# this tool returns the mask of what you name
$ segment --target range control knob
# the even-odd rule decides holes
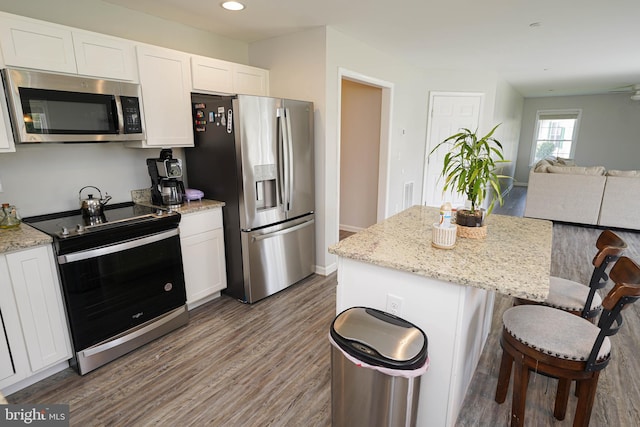
[[[85,231],[85,227],[83,225],[79,224],[78,223],[76,229],[78,233],[83,233]]]
[[[63,225],[61,232],[62,235],[65,236],[69,235],[69,231],[68,231],[67,227],[64,227]]]

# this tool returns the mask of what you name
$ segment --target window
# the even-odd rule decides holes
[[[540,160],[550,156],[565,158],[573,158],[574,155],[581,110],[542,110],[537,112],[531,159],[531,166]]]

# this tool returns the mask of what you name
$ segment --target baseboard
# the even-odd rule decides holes
[[[347,225],[341,224],[339,226],[339,230],[342,230],[350,232],[359,232],[365,229],[367,227],[360,227]]]
[[[326,276],[327,276],[331,274],[336,271],[337,271],[337,263],[333,263],[325,267],[320,266],[316,265],[315,269],[315,273],[319,275]]]
[[[70,361],[66,360],[41,371],[36,373],[28,377],[2,389],[2,393],[7,397],[14,393],[34,384],[68,368],[69,366],[69,362]]]

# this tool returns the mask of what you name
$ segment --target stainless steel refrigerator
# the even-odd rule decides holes
[[[313,103],[303,101],[243,95],[223,96],[192,94],[195,147],[185,149],[187,187],[202,190],[206,198],[226,202],[223,211],[227,274],[228,283],[226,293],[248,303],[253,303],[298,282],[314,272],[315,260],[314,204]]]

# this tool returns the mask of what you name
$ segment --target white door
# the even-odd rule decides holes
[[[428,121],[426,156],[425,162],[426,168],[424,176],[423,195],[423,204],[429,206],[439,206],[445,201],[450,201],[454,207],[465,205],[466,196],[462,194],[454,194],[450,192],[443,195],[444,179],[440,177],[442,170],[445,156],[448,151],[448,146],[442,146],[430,156],[431,151],[441,142],[464,127],[474,131],[478,128],[483,98],[483,94],[477,93],[432,93],[430,97],[429,110],[430,117]]]

